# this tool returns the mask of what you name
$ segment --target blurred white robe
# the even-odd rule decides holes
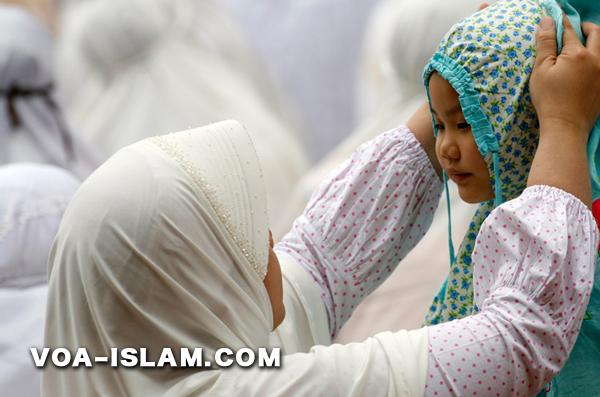
[[[68,169],[81,179],[85,178],[102,161],[99,153],[73,134],[54,96],[52,58],[54,44],[50,33],[38,19],[22,7],[0,4],[0,164],[15,162],[36,162],[56,165]],[[10,100],[9,95],[10,90],[40,90],[34,94],[18,94]],[[12,119],[11,110],[15,113],[17,120]]]
[[[75,176],[55,166],[26,163],[16,163],[9,165],[0,166],[0,381],[0,388],[3,397],[36,397],[40,395],[40,384],[41,370],[34,367],[29,348],[33,346],[39,347],[43,346],[43,332],[46,307],[47,283],[47,258],[63,212],[79,184]]]
[[[293,186],[307,168],[307,160],[296,127],[287,117],[274,87],[268,84],[268,76],[264,75],[235,25],[215,2],[207,0],[201,2],[188,0],[89,0],[66,8],[57,69],[67,112],[84,136],[108,154],[146,137],[203,125],[225,119],[236,118],[250,130],[264,169],[271,215],[274,219],[285,204]]]

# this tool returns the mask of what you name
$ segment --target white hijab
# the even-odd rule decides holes
[[[43,330],[46,307],[47,284],[47,258],[63,212],[73,194],[79,185],[79,181],[68,172],[54,166],[22,163],[0,166],[0,319],[0,389],[5,397],[27,397],[40,395],[41,372],[33,367],[28,347],[43,345]]]
[[[64,94],[67,113],[85,137],[106,153],[111,154],[122,147],[150,136],[189,128],[231,118],[239,120],[250,129],[264,170],[271,215],[274,219],[286,201],[293,186],[307,168],[307,158],[293,126],[285,117],[278,114],[276,102],[259,81],[251,52],[243,44],[243,36],[235,29],[229,29],[233,24],[213,0],[90,0],[69,8],[64,17],[64,27],[57,71],[61,87],[65,88]]]
[[[65,213],[50,258],[50,285],[45,346],[75,348],[84,345],[92,355],[108,355],[110,347],[145,347],[155,354],[163,347],[202,347],[209,358],[218,347],[238,348],[267,346],[272,322],[271,306],[263,281],[266,270],[268,251],[266,205],[260,168],[251,141],[238,122],[224,122],[207,127],[146,140],[122,149],[85,181]],[[427,356],[427,328],[416,331],[380,334],[362,344],[315,348],[309,353],[284,356],[283,368],[270,370],[232,368],[227,370],[171,369],[114,369],[104,366],[83,370],[45,368],[43,375],[43,394],[47,396],[110,395],[144,396],[249,395],[322,395],[333,390],[339,395],[419,396],[423,394]],[[321,377],[322,371],[330,371],[332,376]]]
[[[120,150],[86,180],[65,213],[50,258],[50,286],[45,341],[46,346],[87,347],[91,355],[108,355],[110,347],[146,347],[158,357],[161,348],[202,347],[206,356],[219,347],[239,348],[266,346],[272,325],[272,308],[263,281],[268,260],[268,220],[263,178],[254,147],[248,134],[238,122],[228,121],[201,128],[145,140]],[[110,395],[160,395],[171,385],[199,369],[156,370],[120,369],[98,366],[91,370],[61,370],[48,366],[43,373],[43,391],[45,396]]]
[[[21,7],[15,6],[0,5],[0,164],[15,162],[35,162],[53,164],[69,170],[81,179],[85,178],[100,162],[98,155],[84,143],[74,137],[54,97],[52,71],[52,57],[53,43],[50,33],[37,18]]]

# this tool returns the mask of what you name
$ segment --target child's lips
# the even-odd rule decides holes
[[[470,173],[460,172],[453,170],[447,170],[446,172],[449,178],[455,182],[455,183],[459,184],[468,178],[473,174]]]

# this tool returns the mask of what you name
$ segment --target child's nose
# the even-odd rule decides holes
[[[456,160],[460,159],[460,152],[458,147],[455,142],[451,139],[446,138],[442,143],[441,149],[441,153],[444,158],[448,160]]]

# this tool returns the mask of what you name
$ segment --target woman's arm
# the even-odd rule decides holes
[[[577,198],[556,188],[535,186],[527,189],[522,196],[497,208],[483,225],[474,255],[476,266],[476,300],[481,309],[481,314],[415,331],[383,332],[360,343],[313,347],[309,352],[282,356],[281,369],[250,368],[205,371],[191,376],[173,387],[167,396],[241,395],[248,396],[423,396],[501,396],[534,395],[563,365],[575,341],[591,288],[598,233],[590,212]],[[557,216],[548,217],[549,210]]]
[[[423,236],[430,225],[443,188],[442,184],[421,144],[407,127],[402,126],[383,134],[359,147],[351,157],[328,176],[313,195],[302,215],[295,220],[292,230],[275,246],[276,251],[288,254],[306,270],[317,283],[322,291],[321,295],[328,312],[331,334],[335,335],[350,316],[357,305],[389,276],[398,264]]]

